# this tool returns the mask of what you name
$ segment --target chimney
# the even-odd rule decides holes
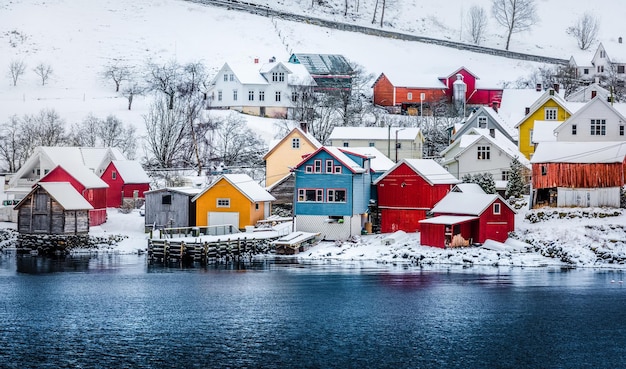
[[[530,109],[531,108],[527,107],[525,109],[525,115],[528,115],[530,113]]]
[[[622,44],[622,37],[620,37],[622,36],[618,37],[618,43],[621,44]]]
[[[259,63],[259,59],[260,58],[256,57],[254,59],[254,64],[258,64]]]
[[[300,129],[306,133],[308,133],[308,126],[307,122],[300,122]]]
[[[499,105],[498,101],[492,101],[492,109],[496,112],[498,112]]]
[[[536,91],[542,91],[542,85],[539,83],[537,83],[536,86]]]
[[[495,130],[494,128],[490,128],[489,131],[489,135],[493,138],[495,138]]]
[[[559,93],[560,85],[558,83],[554,83],[553,86],[554,91],[558,94]]]
[[[272,63],[276,61],[276,59],[273,55],[269,60],[269,63]]]
[[[591,97],[592,99],[596,97],[597,96],[597,92],[596,90],[592,90],[591,93]]]

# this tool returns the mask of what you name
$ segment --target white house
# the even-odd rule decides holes
[[[516,156],[524,167],[530,169],[530,163],[519,151],[514,143],[509,140],[497,131],[491,131],[473,128],[468,132],[462,136],[440,153],[443,158],[442,165],[453,175],[458,179],[468,174],[473,175],[486,172],[491,173],[496,184],[496,189],[502,189],[506,187],[510,172],[510,166],[512,161]]]
[[[607,100],[610,96],[610,91],[602,87],[596,80],[596,82],[580,87],[566,97],[566,101],[571,102],[588,102],[597,96],[601,97],[603,99]]]
[[[613,40],[606,40],[599,43],[595,52],[594,52],[589,65],[585,60],[588,54],[573,55],[570,59],[569,63],[571,67],[575,68],[578,77],[584,80],[592,81],[597,77],[606,77],[612,74],[619,79],[623,80],[626,79],[626,44],[623,43],[623,37],[620,36]]]
[[[409,158],[413,158],[417,159],[422,158],[424,139],[423,133],[420,128],[405,127],[388,127],[335,127],[329,137],[331,147],[332,146],[347,148],[354,147],[374,147],[391,159],[396,162],[402,159]]]
[[[612,105],[598,95],[585,105],[564,122],[554,129],[554,134],[557,141],[597,142],[600,141],[626,141],[625,131],[626,121],[626,117],[617,108],[626,113],[626,106],[619,104]]]
[[[209,107],[214,108],[232,109],[248,114],[278,118],[287,118],[289,110],[297,99],[298,86],[314,86],[315,83],[304,66],[299,64],[289,64],[275,61],[273,57],[266,63],[259,63],[259,58],[251,62],[242,64],[230,63],[225,63],[211,82],[208,90],[209,102]]]

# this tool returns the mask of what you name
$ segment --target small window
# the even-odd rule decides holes
[[[293,138],[292,141],[292,148],[295,149],[299,149],[300,147],[300,138]]]
[[[335,166],[334,169],[334,173],[339,174],[343,173],[342,172],[342,167],[340,166]]]
[[[114,181],[115,179],[116,181],[117,175],[116,171],[112,171],[111,176],[111,177]]]
[[[309,165],[305,167],[305,172],[308,173],[312,173],[313,171],[313,166]]]
[[[229,208],[230,206],[230,199],[228,198],[220,198],[216,199],[216,206],[219,208]]]
[[[343,147],[349,147],[349,142],[343,142]]]
[[[265,99],[265,95],[264,91],[259,91],[259,101],[264,101]]]
[[[327,195],[327,202],[346,202],[346,190],[344,189],[329,189]]]
[[[588,75],[589,73],[589,69],[588,68],[584,68],[583,73],[583,74]]]
[[[572,135],[577,135],[577,126],[578,125],[574,124],[572,126]]]
[[[233,90],[233,101],[237,101],[238,99],[238,92],[237,90]]]
[[[228,74],[224,74],[224,81],[227,82],[228,80]]]
[[[479,116],[481,117],[478,117],[478,127],[481,128],[487,128],[487,117],[483,116]]]
[[[375,143],[373,142],[369,142],[368,145],[370,147],[375,147]]]
[[[617,68],[617,73],[620,74],[624,74],[625,72],[625,66],[623,65],[618,65]]]
[[[292,102],[295,102],[293,103],[297,102],[298,98],[298,93],[295,91],[293,91],[292,94]]]
[[[620,136],[624,136],[625,127],[624,125],[620,125],[619,128],[619,134]]]
[[[255,95],[253,90],[249,90],[249,94],[248,95],[249,101],[254,101],[254,95]]]
[[[222,101],[223,99],[223,94],[221,90],[219,91],[218,92],[218,101]]]
[[[314,163],[314,172],[317,173],[321,173],[322,171],[322,161],[320,160],[315,160]]]
[[[590,126],[591,130],[590,134],[593,136],[605,136],[606,134],[606,120],[604,119],[591,119],[591,123]]]
[[[321,189],[299,189],[298,192],[298,201],[301,202],[322,202],[323,200],[323,190]]]
[[[477,159],[480,160],[490,160],[490,146],[478,146],[477,149]]]
[[[275,94],[275,100],[276,102],[280,102],[281,100],[281,93],[280,91],[276,91]]]
[[[541,175],[543,176],[547,175],[547,166],[543,165],[541,167]]]
[[[512,173],[508,170],[503,170],[501,173],[501,179],[504,181],[508,181],[510,177],[510,173]]]
[[[234,74],[230,74],[230,75],[229,78],[230,76],[230,81],[234,81]]]
[[[557,120],[557,116],[558,110],[557,108],[546,108],[545,111],[545,120]]]
[[[501,213],[501,204],[499,203],[494,203],[493,206],[493,214],[498,215]]]
[[[407,95],[407,100],[410,100],[408,101],[412,100],[413,94],[410,92],[408,92]]]
[[[257,210],[258,212],[259,208],[259,203],[255,203],[255,210]]]
[[[397,148],[395,149],[400,149],[402,148],[402,144],[401,142],[397,142],[395,146]]]
[[[325,165],[325,172],[328,173],[333,173],[333,160],[326,160]]]
[[[171,194],[167,194],[162,196],[162,204],[165,205],[170,205],[172,202]]]

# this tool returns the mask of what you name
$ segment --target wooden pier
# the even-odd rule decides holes
[[[193,262],[206,263],[219,260],[240,260],[247,257],[251,259],[252,255],[269,253],[271,249],[270,244],[271,239],[251,239],[243,238],[241,239],[230,239],[211,241],[193,241],[161,239],[150,239],[148,245],[148,258],[152,261],[163,262],[170,261]]]

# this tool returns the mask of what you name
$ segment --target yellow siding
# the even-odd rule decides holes
[[[266,159],[266,180],[265,185],[270,186],[287,175],[290,171],[289,167],[293,167],[302,161],[302,156],[314,152],[317,148],[311,145],[307,139],[297,130],[292,130],[290,134],[277,145]],[[300,138],[300,148],[296,149],[292,148],[292,138]]]
[[[256,224],[258,220],[264,219],[264,203],[259,203],[259,209],[255,211],[255,203],[250,201],[247,197],[240,192],[227,181],[222,179],[196,200],[196,225],[201,227],[208,225],[208,212],[235,212],[239,213],[239,223],[238,227],[242,229],[249,225],[251,226]],[[222,207],[217,207],[217,198],[226,198],[230,199],[230,207],[226,208]]]
[[[557,107],[557,121],[563,122],[570,117],[570,114],[560,105],[555,101],[550,99],[533,113],[524,120],[518,127],[519,133],[519,137],[518,139],[520,152],[528,159],[530,159],[535,149],[534,145],[531,143],[530,132],[533,128],[535,124],[535,121],[545,121],[545,108],[553,107]]]

